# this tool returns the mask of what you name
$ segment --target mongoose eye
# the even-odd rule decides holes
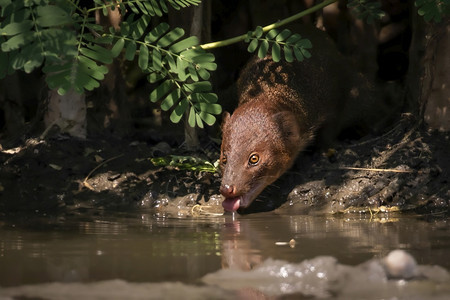
[[[249,162],[250,165],[256,165],[259,161],[260,158],[259,155],[260,154],[255,153],[251,154],[251,155],[248,162]]]
[[[224,166],[227,162],[227,158],[225,154],[223,152],[221,158],[221,162]]]

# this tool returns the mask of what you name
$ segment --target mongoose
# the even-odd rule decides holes
[[[274,62],[271,57],[252,59],[241,73],[237,83],[239,105],[232,115],[225,113],[222,128],[222,142],[220,158],[222,177],[220,192],[225,198],[222,204],[225,210],[232,211],[248,207],[259,194],[292,166],[299,152],[314,140],[322,147],[328,147],[342,130],[354,125],[367,128],[376,123],[384,113],[367,80],[353,69],[349,62],[339,53],[334,44],[323,31],[309,29],[307,34],[301,34],[313,42],[312,57],[301,62]]]

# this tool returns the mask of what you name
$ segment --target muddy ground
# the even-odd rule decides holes
[[[24,211],[39,214],[73,214],[100,213],[112,210],[154,210],[156,214],[171,216],[193,216],[223,213],[219,194],[220,174],[203,171],[188,171],[173,167],[155,166],[149,159],[170,154],[189,155],[180,148],[174,149],[163,142],[153,146],[143,141],[110,138],[81,140],[58,134],[44,140],[28,139],[19,147],[0,150],[0,212],[6,215]],[[377,137],[369,136],[357,141],[340,141],[335,148],[327,153],[309,150],[302,153],[293,169],[264,191],[253,205],[242,213],[271,210],[298,214],[352,212],[376,213],[400,210],[411,210],[421,213],[448,213],[450,202],[450,154],[450,141],[448,133],[431,132],[420,126],[411,116],[406,116],[383,135]],[[218,159],[218,145],[209,146],[209,151],[198,152],[194,155],[213,162]]]

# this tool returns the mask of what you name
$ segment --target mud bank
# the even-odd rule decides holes
[[[198,214],[223,214],[219,193],[220,174],[203,171],[188,171],[170,167],[156,167],[149,160],[154,157],[172,154],[187,155],[179,149],[172,149],[167,144],[151,145],[144,142],[113,139],[98,140],[94,139],[81,140],[64,136],[57,136],[46,140],[30,139],[18,148],[0,150],[0,211],[7,214],[24,211],[40,213],[81,213],[93,209],[97,211],[146,209],[155,208],[156,213],[179,216],[190,216]],[[357,141],[341,141],[327,156],[323,153],[307,151],[301,154],[294,168],[263,192],[250,208],[239,213],[245,213],[278,209],[283,212],[302,213],[323,212],[327,213],[346,212],[360,212],[375,213],[380,211],[409,210],[424,212],[448,211],[450,200],[449,182],[450,176],[449,134],[428,131],[420,127],[410,117],[406,117],[382,136],[365,138]],[[214,151],[195,155],[212,162],[218,158],[217,146]]]

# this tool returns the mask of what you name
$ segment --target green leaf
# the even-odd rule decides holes
[[[25,63],[23,67],[25,72],[27,73],[31,73],[34,69],[40,67],[42,64],[44,60],[44,56],[39,52],[33,52],[29,57],[28,55],[28,59]]]
[[[136,52],[136,47],[137,47],[135,42],[134,41],[130,41],[127,46],[125,54],[125,59],[132,61],[134,59]]]
[[[121,52],[125,44],[125,42],[124,38],[121,38],[117,40],[117,41],[114,45],[111,50],[112,57],[118,57]]]
[[[170,45],[184,35],[184,31],[182,28],[178,28],[178,27],[166,34],[161,38],[158,40],[157,45],[161,47],[166,47]]]
[[[167,13],[168,11],[167,4],[166,6],[165,0],[160,0],[159,3],[161,8],[164,13]]]
[[[295,44],[297,42],[301,39],[301,35],[300,35],[296,33],[292,35],[287,39],[286,43],[293,44]]]
[[[161,102],[161,106],[160,104],[162,110],[165,111],[169,110],[180,98],[181,94],[181,92],[179,89],[175,89],[165,97],[165,99]]]
[[[176,72],[178,76],[181,81],[185,81],[188,77],[190,75],[188,75],[186,70],[189,63],[185,60],[179,57],[178,57],[176,61],[177,63],[177,68],[174,70],[171,71],[176,71]]]
[[[197,82],[183,85],[183,89],[187,92],[193,93],[202,92],[206,92],[211,90],[212,88],[211,83],[208,81],[200,81],[202,82]]]
[[[37,14],[36,23],[37,24],[42,27],[46,27],[59,26],[71,23],[72,19],[65,10],[57,6],[53,5],[48,5],[44,6],[38,6],[36,9]]]
[[[204,50],[200,50],[203,52],[197,55],[198,56],[193,57],[193,60],[198,63],[209,62],[214,62],[215,58],[214,54],[212,53],[204,52]]]
[[[141,69],[142,70],[146,70],[148,66],[149,58],[149,52],[147,47],[145,44],[141,44],[140,48],[138,61],[138,65]]]
[[[131,27],[132,32],[132,37],[136,40],[141,38],[146,31],[151,19],[150,16],[145,15],[141,15],[138,20],[139,21],[134,22]]]
[[[285,41],[289,36],[291,36],[292,33],[291,32],[289,29],[285,29],[279,33],[276,37],[276,41],[281,42],[281,41]]]
[[[256,38],[260,38],[262,36],[263,32],[263,28],[261,26],[257,26],[254,32],[253,33]]]
[[[301,49],[302,53],[305,58],[309,58],[311,57],[311,53],[307,50],[305,49]]]
[[[159,17],[161,17],[163,14],[157,2],[155,1],[157,0],[152,0],[150,1],[153,8],[155,12],[155,14]]]
[[[200,116],[198,116],[200,115],[196,113],[195,116],[196,122],[198,127],[200,128],[204,128],[203,122]]]
[[[205,69],[201,68],[197,70],[197,72],[201,79],[205,80],[209,80],[210,76],[210,73]],[[198,81],[198,77],[192,77],[191,75],[191,77],[194,81]]]
[[[217,115],[221,113],[222,112],[222,108],[221,105],[217,104],[203,103],[198,103],[196,106],[198,105],[199,109],[203,112],[209,113]]]
[[[192,80],[196,81],[200,80],[199,79],[197,72],[197,69],[196,71],[195,67],[191,64],[188,65],[188,70],[189,76],[190,76]],[[209,74],[206,70],[202,69],[198,69],[207,73],[208,73],[208,80],[209,78]],[[206,78],[205,80],[207,80]]]
[[[196,121],[196,115],[195,110],[193,106],[191,106],[190,109],[188,118],[188,122],[189,126],[194,127],[195,127]]]
[[[178,53],[186,49],[190,48],[199,44],[199,41],[197,37],[196,36],[192,36],[182,40],[172,45],[169,49],[169,51],[176,53]]]
[[[108,50],[98,45],[93,44],[95,45],[88,46],[88,48],[80,48],[80,52],[84,55],[98,61],[107,64],[109,64],[113,62],[111,51]]]
[[[304,58],[303,54],[299,48],[295,47],[292,49],[294,50],[294,54],[296,58],[299,62],[301,62],[305,59]]]
[[[171,80],[166,80],[150,93],[150,98],[151,102],[156,102],[166,95],[173,87]]]
[[[169,66],[171,70],[176,70],[177,66],[173,56],[169,53],[166,53],[165,58],[165,62],[170,65]]]
[[[272,46],[272,58],[275,62],[279,62],[281,58],[281,53],[280,55],[281,50],[280,49],[280,45],[276,43],[275,42]]]
[[[273,29],[269,31],[266,36],[267,39],[271,40],[277,36],[278,35],[278,31],[275,29]]]
[[[148,81],[151,83],[155,83],[163,79],[164,79],[164,77],[161,73],[153,72],[148,75]]]
[[[167,23],[161,23],[151,30],[149,34],[145,37],[145,42],[150,43],[152,43],[156,41],[164,34],[168,31],[170,27],[169,26]]]
[[[247,49],[248,52],[252,53],[257,49],[258,45],[258,41],[257,39],[253,39],[250,43]]]
[[[285,45],[283,49],[284,50],[285,58],[287,62],[293,62],[294,60],[293,52],[292,50],[289,46]]]
[[[301,48],[310,49],[312,48],[312,44],[310,40],[308,39],[302,39],[295,44],[296,46]]]
[[[215,63],[205,62],[201,62],[203,63],[199,63],[198,66],[200,66],[200,67],[210,71],[215,71],[217,68],[217,64]]]
[[[210,126],[211,126],[215,123],[216,119],[213,115],[205,112],[200,112],[199,116],[204,122]]]
[[[152,54],[152,64],[154,69],[158,71],[162,69],[162,57],[161,52],[157,49],[153,49]]]
[[[16,22],[7,24],[4,28],[0,28],[0,35],[10,36],[29,31],[33,26],[33,22],[30,20],[24,20],[21,22]]]
[[[260,47],[258,51],[258,57],[262,59],[263,58],[267,55],[267,53],[269,46],[269,42],[267,40],[263,40],[261,43]]]
[[[97,80],[102,80],[104,79],[104,75],[108,72],[108,69],[104,66],[100,66],[91,60],[85,57],[81,56],[79,57],[80,65],[80,69],[82,72],[87,74]]]
[[[188,101],[184,98],[180,100],[175,107],[170,116],[170,120],[174,123],[178,123],[186,111],[188,107]]]
[[[191,95],[191,99],[195,102],[204,103],[208,103],[212,104],[217,103],[218,99],[218,97],[216,94],[212,93],[195,93]]]
[[[7,52],[18,49],[24,45],[30,43],[34,41],[34,34],[31,32],[25,32],[16,35],[8,39],[6,42],[2,43],[1,47],[2,51]]]

